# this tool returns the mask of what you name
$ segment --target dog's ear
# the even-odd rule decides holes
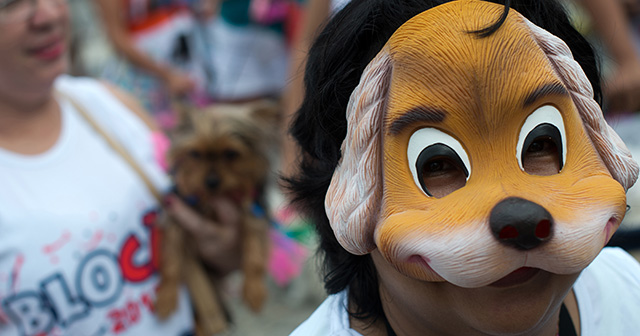
[[[593,88],[581,67],[573,58],[570,49],[562,40],[527,20],[528,24],[537,43],[545,52],[569,91],[593,144],[612,176],[616,180],[627,190],[635,183],[638,177],[639,167],[637,162],[633,159],[629,150],[614,130],[608,125],[598,104],[593,98]]]
[[[189,133],[194,129],[194,124],[193,115],[200,112],[200,110],[191,104],[183,100],[174,99],[172,102],[172,108],[177,114],[177,121],[174,127],[171,128],[168,132],[170,138],[173,139],[180,137],[182,133],[183,134]]]
[[[378,221],[382,194],[382,147],[383,123],[386,107],[386,102],[390,84],[392,63],[388,49],[384,48],[371,62],[364,71],[359,84],[351,95],[346,114],[348,124],[346,137],[341,146],[342,156],[333,176],[325,198],[325,209],[335,235],[341,246],[351,253],[360,255],[368,253],[375,248],[374,231]]]
[[[274,99],[262,99],[257,101],[250,103],[251,117],[256,119],[267,124],[267,125],[275,127],[279,125],[282,117],[282,104]]]

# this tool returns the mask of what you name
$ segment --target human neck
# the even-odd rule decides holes
[[[20,154],[33,155],[45,152],[55,144],[60,134],[61,126],[60,108],[52,92],[48,91],[26,93],[6,95],[0,94],[0,147]]]
[[[417,335],[436,335],[440,336],[445,335],[472,335],[467,333],[458,333],[458,328],[451,325],[445,329],[427,328],[423,329],[417,328],[406,328],[406,326],[416,326],[413,324],[409,324],[405,322],[396,321],[393,330],[396,336]],[[356,319],[350,316],[350,322],[351,328],[359,332],[364,336],[390,336],[387,330],[385,323],[379,319],[373,323]],[[547,325],[542,329],[531,334],[529,334],[538,336],[540,335],[557,336],[557,322],[554,322]],[[477,333],[473,335],[481,335],[485,336],[485,334]]]
[[[381,294],[382,305],[386,315],[373,321],[369,320],[360,320],[350,316],[349,319],[351,328],[357,331],[364,336],[401,336],[418,335],[431,336],[460,335],[487,336],[491,335],[479,331],[466,324],[464,320],[452,313],[448,314],[437,310],[428,312],[424,312],[419,316],[409,314],[406,310],[394,307],[397,301],[385,295],[383,290]],[[518,336],[556,336],[558,333],[559,309],[552,314],[536,328],[527,332],[516,335]],[[392,334],[387,331],[389,327],[394,330]],[[355,307],[350,303],[350,310],[353,311]]]
[[[425,336],[436,335],[440,336],[451,335],[463,335],[486,336],[491,336],[494,334],[487,334],[470,328],[459,321],[457,324],[453,318],[447,324],[437,323],[429,325],[423,324],[410,324],[405,318],[400,321],[395,321],[395,326],[391,326],[392,322],[384,321],[384,330],[379,328],[378,333],[371,335],[390,336],[425,335]],[[559,331],[558,326],[558,317],[555,313],[554,316],[538,328],[529,332],[514,334],[514,336],[558,336]]]

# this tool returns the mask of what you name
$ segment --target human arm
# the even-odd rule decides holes
[[[219,10],[220,4],[223,0],[201,0],[197,2],[196,14],[201,20],[205,21],[212,18],[217,14]]]
[[[281,140],[282,148],[281,171],[284,176],[293,176],[295,163],[298,152],[294,139],[288,134],[288,129],[295,113],[301,105],[304,95],[304,70],[309,49],[316,34],[329,15],[331,1],[327,0],[309,0],[304,10],[303,24],[302,29],[296,37],[291,52],[291,60],[289,70],[289,81],[284,93],[283,102],[284,116],[282,120],[282,128]]]
[[[629,29],[629,23],[624,11],[623,3],[618,0],[580,0],[580,2],[587,11],[599,36],[605,45],[615,63],[615,71],[605,82],[604,92],[607,99],[609,109],[614,112],[619,111],[635,111],[640,109],[640,71],[640,58],[634,47],[633,38]]]
[[[129,33],[126,29],[126,23],[123,15],[126,11],[123,5],[122,1],[106,0],[96,0],[103,23],[106,34],[115,50],[129,62],[135,66],[147,71],[161,80],[172,94],[178,96],[183,95],[193,90],[195,83],[189,76],[167,65],[160,64],[147,55],[136,47]]]

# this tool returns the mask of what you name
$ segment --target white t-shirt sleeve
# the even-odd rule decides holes
[[[574,286],[574,290],[578,303],[580,314],[582,336],[600,336],[604,335],[619,336],[632,336],[640,334],[640,264],[631,255],[619,248],[605,248],[595,260],[582,273]]]

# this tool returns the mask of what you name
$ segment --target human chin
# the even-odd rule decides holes
[[[56,57],[52,59],[46,61],[36,60],[36,62],[31,62],[31,73],[33,74],[33,78],[43,85],[49,85],[59,76],[64,73],[68,72],[69,63],[69,59],[65,44],[65,49]]]
[[[451,291],[455,301],[463,303],[459,305],[460,315],[467,320],[469,325],[474,329],[488,335],[539,335],[554,334],[557,327],[557,311],[576,280],[579,274],[559,275],[543,271],[539,273],[526,282],[514,286],[500,287],[492,286],[470,289],[458,287]]]

